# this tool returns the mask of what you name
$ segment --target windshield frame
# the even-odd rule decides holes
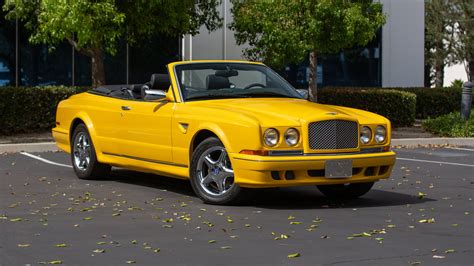
[[[224,65],[229,64],[237,64],[259,66],[265,68],[277,77],[278,81],[282,82],[286,86],[295,93],[294,97],[278,97],[276,98],[299,99],[304,99],[302,95],[287,81],[271,68],[262,63],[254,62],[229,61],[228,61],[198,61],[194,62],[188,62],[178,63],[173,65],[173,71],[178,91],[180,96],[181,102],[188,102],[208,100],[234,99],[244,98],[247,99],[253,97],[234,97],[230,96],[227,98],[205,99],[186,99],[183,94],[178,74],[177,67],[185,65],[198,64],[220,64]],[[274,96],[269,98],[275,98]],[[256,96],[252,98],[257,98]],[[265,98],[264,96],[260,98]]]

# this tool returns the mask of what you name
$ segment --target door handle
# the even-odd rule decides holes
[[[121,106],[121,109],[125,111],[131,110],[131,107],[129,106]]]

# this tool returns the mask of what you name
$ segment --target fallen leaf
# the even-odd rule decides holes
[[[28,244],[19,244],[16,246],[24,248],[25,247],[29,247],[32,245]]]
[[[425,219],[419,220],[419,223],[434,223],[435,221],[435,219],[433,218],[429,218],[431,219]]]
[[[50,261],[49,264],[58,265],[59,264],[63,264],[63,262],[59,260],[54,260],[56,261]]]
[[[449,249],[445,251],[445,255],[446,254],[457,252],[453,249]]]
[[[105,253],[105,250],[103,249],[96,249],[92,251],[95,253]]]
[[[301,256],[300,253],[294,253],[287,255],[287,258],[296,258]]]
[[[59,244],[56,244],[55,247],[67,247],[67,244],[63,243]]]
[[[127,264],[135,264],[136,262],[137,261],[129,260],[131,261],[126,261]]]
[[[229,246],[222,246],[221,249],[231,249],[231,247]]]
[[[216,243],[216,240],[209,240],[208,243]]]

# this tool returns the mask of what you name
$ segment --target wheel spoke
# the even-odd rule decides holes
[[[86,148],[87,146],[87,138],[84,136],[82,136],[82,148]]]
[[[206,160],[204,160],[208,167],[211,166],[213,166],[217,164],[217,161],[215,161],[211,158],[210,154],[208,155],[204,158]]]
[[[212,175],[211,174],[207,174],[209,175],[204,176],[201,181],[201,183],[207,186],[208,185],[213,181],[215,181],[212,179],[214,179]]]
[[[225,177],[221,175],[215,178],[215,182],[217,185],[217,187],[220,193],[226,192],[225,191],[225,183],[226,177]]]
[[[222,151],[218,159],[218,161],[221,165],[225,165],[227,154],[225,150],[222,150]]]

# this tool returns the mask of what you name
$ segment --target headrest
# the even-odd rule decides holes
[[[149,89],[155,90],[159,90],[168,91],[169,87],[171,84],[170,79],[168,74],[153,74],[152,73],[150,82],[151,88]]]
[[[230,88],[230,83],[228,78],[214,75],[208,75],[206,81],[206,85],[208,90],[213,90],[225,88]]]

